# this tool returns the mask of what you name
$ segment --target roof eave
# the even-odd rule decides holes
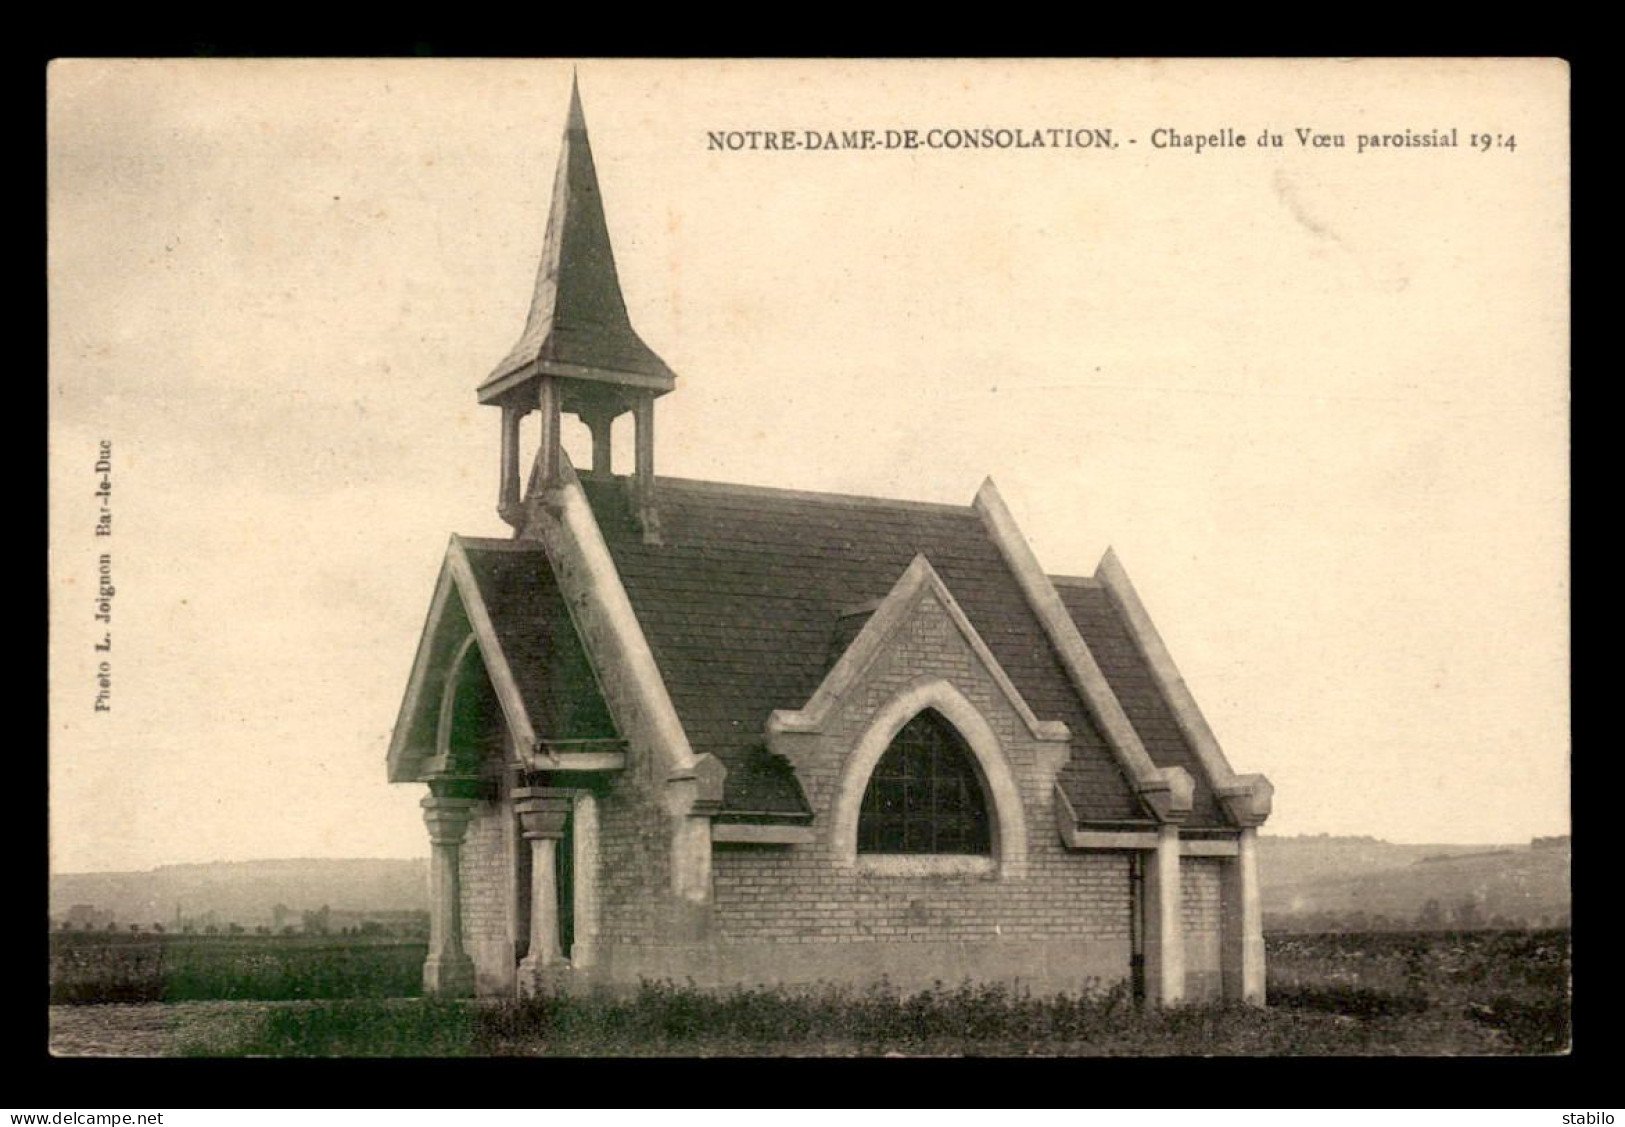
[[[454,593],[460,601],[515,745],[523,752],[536,746],[534,729],[510,665],[476,581],[460,537],[451,536],[422,634],[387,756],[389,782],[423,782],[426,768],[440,750],[432,739],[426,742],[413,723],[420,709],[435,657],[434,641]]]
[[[1142,802],[1163,822],[1182,822],[1191,814],[1195,782],[1181,766],[1159,767],[1153,761],[1051,581],[1037,559],[990,477],[977,492],[974,505],[988,532],[1050,640],[1067,675]]]
[[[1168,705],[1182,734],[1196,754],[1214,791],[1230,818],[1240,826],[1258,826],[1271,812],[1273,788],[1264,775],[1235,773],[1186,683],[1116,553],[1108,547],[1094,575],[1116,605],[1134,643],[1145,662],[1157,691]]]
[[[668,368],[663,372],[632,371],[601,366],[585,366],[532,358],[521,362],[500,365],[494,374],[477,389],[478,402],[483,405],[498,405],[528,383],[543,376],[608,384],[638,392],[648,392],[659,398],[675,389],[675,376]]]

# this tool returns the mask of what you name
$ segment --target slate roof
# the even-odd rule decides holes
[[[542,255],[525,327],[519,341],[478,390],[481,402],[493,402],[512,389],[512,380],[538,365],[565,364],[577,379],[616,379],[616,372],[651,378],[668,391],[675,377],[667,366],[641,339],[631,325],[620,285],[578,90],[572,85],[570,108],[560,152]]]
[[[1039,719],[1065,721],[1073,735],[1071,756],[1059,780],[1081,823],[1147,822],[1151,821],[1069,680],[1043,629],[974,508],[788,491],[659,478],[657,489],[663,544],[645,545],[633,518],[626,479],[582,476],[581,482],[695,752],[716,754],[728,767],[724,809],[733,813],[805,814],[807,807],[788,765],[766,751],[763,729],[773,709],[801,707],[821,683],[840,638],[854,633],[851,609],[885,596],[917,553],[925,554]],[[1190,750],[1183,742],[1105,591],[1063,586],[1062,596],[1075,618],[1156,763],[1186,766],[1198,783],[1192,826],[1225,824]]]
[[[1093,580],[1051,576],[1052,582],[1151,758],[1159,766],[1180,766],[1189,772],[1196,784],[1188,825],[1192,827],[1222,826],[1227,824],[1196,753],[1175,720],[1173,710],[1160,692],[1119,608],[1105,587]]]
[[[506,540],[459,538],[535,732],[543,739],[583,739],[613,737],[616,732],[541,545]]]

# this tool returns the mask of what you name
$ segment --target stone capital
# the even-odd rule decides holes
[[[1139,796],[1163,825],[1184,822],[1192,810],[1194,793],[1194,780],[1184,768],[1176,766],[1156,769],[1151,777],[1141,781],[1136,788]]]
[[[573,803],[570,792],[555,788],[527,787],[514,790],[515,808],[519,816],[523,835],[528,840],[562,838]]]
[[[1265,776],[1258,774],[1236,776],[1228,785],[1217,788],[1219,798],[1229,816],[1243,828],[1260,826],[1269,816],[1272,808],[1273,788]]]
[[[724,784],[728,768],[716,757],[708,752],[697,757],[692,768],[674,771],[667,777],[668,807],[674,813],[685,812],[691,816],[710,817],[721,810],[724,798]]]
[[[429,796],[423,799],[421,804],[432,845],[460,845],[465,837],[475,801],[471,799]]]
[[[446,771],[442,763],[442,769],[430,774],[426,780],[430,790],[430,797],[437,799],[479,799],[486,784],[475,774]]]

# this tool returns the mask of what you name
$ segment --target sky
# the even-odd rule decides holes
[[[991,475],[1048,571],[1083,576],[1114,546],[1236,770],[1268,774],[1277,791],[1268,833],[1353,833],[1411,842],[1504,842],[1569,831],[1568,73],[1553,61],[581,62],[576,67],[620,276],[634,326],[679,376],[657,408],[658,472],[692,478],[962,503]],[[385,783],[385,752],[449,534],[497,535],[498,411],[477,405],[473,391],[519,337],[534,280],[571,79],[570,61],[67,61],[48,71],[51,857],[56,872],[273,857],[426,856],[419,787]],[[1109,130],[1113,146],[717,151],[710,133],[942,130]],[[1358,136],[1454,129],[1458,146],[1357,149]],[[110,535],[97,537],[100,442],[111,442]],[[109,556],[111,622],[97,621],[102,555]],[[1343,148],[1300,143],[1297,130],[1345,137]],[[617,469],[630,464],[630,425],[616,428]]]

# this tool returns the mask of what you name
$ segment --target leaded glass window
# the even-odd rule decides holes
[[[935,711],[925,709],[899,732],[871,774],[861,805],[858,829],[859,853],[990,855],[992,851],[986,800],[970,751],[955,729]]]

